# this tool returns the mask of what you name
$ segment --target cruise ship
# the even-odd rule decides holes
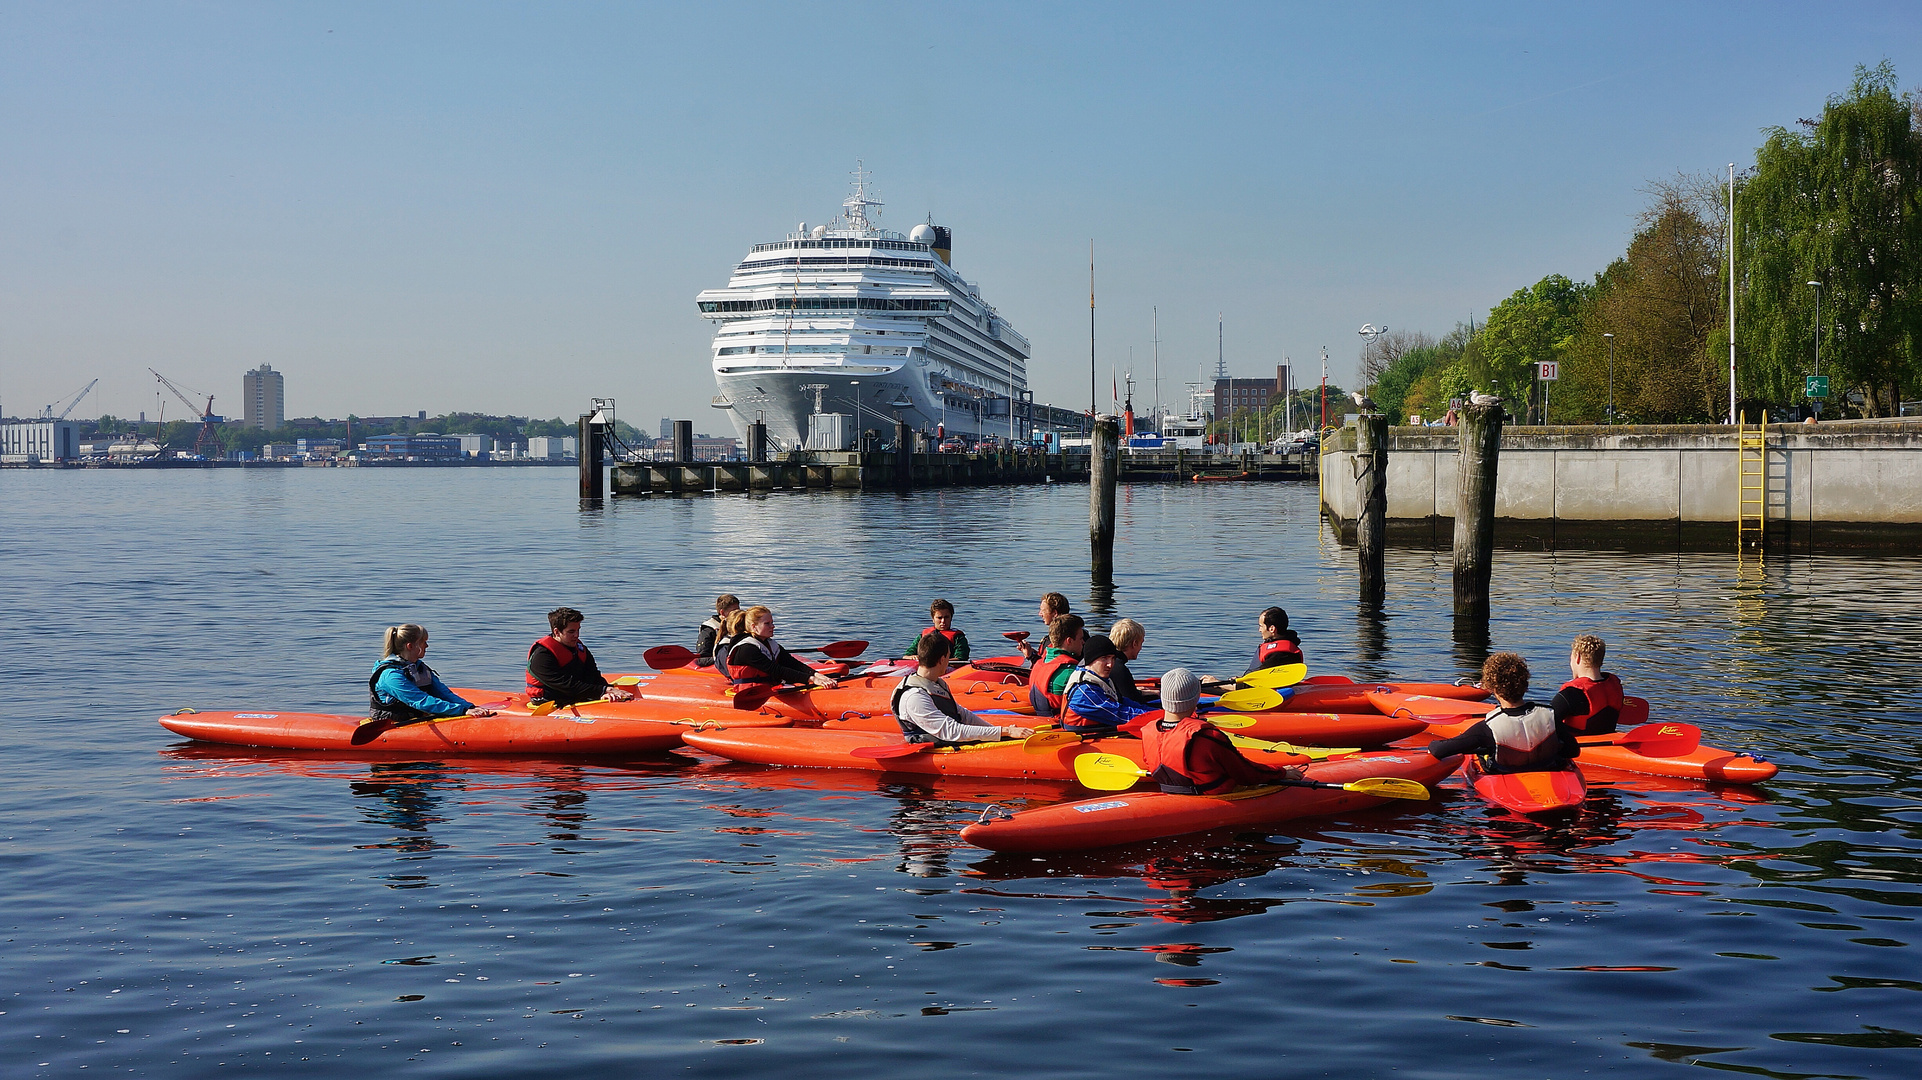
[[[1029,437],[1032,401],[1026,380],[1030,346],[951,266],[951,237],[948,228],[920,223],[904,236],[875,224],[882,203],[873,197],[866,172],[857,171],[841,215],[825,225],[801,226],[781,242],[755,245],[722,288],[705,290],[696,297],[701,314],[716,324],[711,358],[718,389],[713,406],[726,411],[745,441],[751,424],[764,422],[771,450],[850,448],[867,429],[890,441],[898,419],[922,434],[975,441],[991,436],[1012,440]]]

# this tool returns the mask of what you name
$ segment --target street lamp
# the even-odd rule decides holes
[[[1805,284],[1815,289],[1815,300],[1814,321],[1812,325],[1812,331],[1814,339],[1814,375],[1819,376],[1820,352],[1820,301],[1822,282],[1811,280]],[[1813,408],[1816,416],[1820,416],[1822,403],[1820,399],[1815,399]]]
[[[1612,381],[1613,355],[1613,342],[1614,334],[1605,332],[1604,336],[1608,346],[1608,400],[1607,411],[1608,423],[1613,424]]]

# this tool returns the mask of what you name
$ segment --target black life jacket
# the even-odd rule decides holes
[[[1612,673],[1603,672],[1599,680],[1577,677],[1564,684],[1562,689],[1575,688],[1581,691],[1589,706],[1589,711],[1580,715],[1567,717],[1562,721],[1579,734],[1604,734],[1615,732],[1624,699],[1622,684]]]
[[[779,672],[780,660],[785,651],[778,643],[771,640],[765,642],[751,634],[745,634],[729,648],[729,660],[738,649],[750,648],[767,658],[769,671],[747,664],[727,664],[724,671],[735,685],[751,684],[778,684],[784,681]]]
[[[1499,708],[1488,713],[1485,718],[1498,746],[1491,760],[1486,760],[1488,771],[1506,773],[1549,770],[1558,767],[1562,759],[1561,745],[1553,711],[1547,707],[1531,703],[1524,703],[1525,712],[1516,715]]]
[[[380,676],[388,670],[404,669],[408,662],[390,657],[377,665],[369,679],[370,705],[369,719],[380,721],[408,722],[430,718],[434,715],[421,711],[397,699],[392,701],[385,701],[377,687]],[[422,663],[421,668],[431,679],[433,672]]]
[[[906,740],[912,743],[941,742],[935,736],[916,725],[901,715],[900,701],[908,689],[917,688],[929,694],[938,710],[957,723],[965,723],[961,709],[943,680],[924,677],[917,672],[905,677],[898,683],[891,696],[890,711],[894,714]]]
[[[712,656],[712,663],[717,672],[724,677],[731,677],[727,661],[728,656],[737,639],[731,637],[721,636],[716,639]]]
[[[718,616],[707,618],[701,623],[697,632],[696,653],[699,660],[710,661],[719,640],[722,628],[722,624]]]

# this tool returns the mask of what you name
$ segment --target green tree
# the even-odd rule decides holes
[[[1480,343],[1488,377],[1509,401],[1531,401],[1531,415],[1540,415],[1534,392],[1536,363],[1562,360],[1580,326],[1582,310],[1591,292],[1591,286],[1574,282],[1562,275],[1552,273],[1529,288],[1518,290],[1492,310]]]
[[[1869,415],[1890,415],[1905,391],[1918,387],[1918,351],[1922,349],[1922,138],[1916,118],[1922,102],[1915,94],[1897,96],[1894,67],[1886,60],[1874,68],[1858,67],[1849,93],[1830,98],[1818,120],[1802,121],[1803,131],[1769,128],[1754,169],[1737,191],[1737,263],[1745,280],[1738,302],[1738,333],[1746,345],[1740,379],[1744,394],[1778,402],[1798,401],[1814,362],[1816,292],[1807,282],[1821,282],[1821,366],[1839,387],[1862,390]]]

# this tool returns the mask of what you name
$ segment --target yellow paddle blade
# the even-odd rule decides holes
[[[640,684],[641,678],[635,675],[625,675],[617,678],[612,681],[612,685],[619,686],[625,688],[631,688]]]
[[[1148,774],[1132,761],[1119,755],[1097,753],[1079,755],[1073,760],[1077,778],[1083,785],[1094,790],[1115,791],[1124,790],[1134,785],[1136,780]]]
[[[1237,681],[1244,686],[1277,689],[1293,686],[1302,681],[1308,675],[1305,664],[1297,663],[1276,666],[1257,670],[1243,676]]]
[[[552,700],[548,700],[534,704],[529,707],[530,714],[534,716],[545,716],[552,712],[559,706]]]
[[[1203,718],[1208,722],[1222,729],[1237,729],[1251,727],[1255,724],[1254,720],[1244,717],[1217,714]]]
[[[1421,783],[1401,778],[1368,778],[1340,785],[1345,790],[1382,797],[1415,800],[1427,800],[1430,796],[1429,792]]]
[[[1078,733],[1058,729],[1037,732],[1023,740],[1023,751],[1030,753],[1044,753],[1057,747],[1080,741],[1081,737]]]
[[[1306,756],[1314,760],[1321,760],[1331,757],[1360,753],[1359,748],[1335,748],[1298,746],[1284,742],[1265,741],[1232,734],[1228,736],[1231,743],[1238,747]]]
[[[1261,687],[1252,687],[1244,689],[1231,691],[1221,696],[1216,703],[1221,707],[1242,712],[1263,711],[1277,708],[1283,704],[1283,697],[1272,689]]]

